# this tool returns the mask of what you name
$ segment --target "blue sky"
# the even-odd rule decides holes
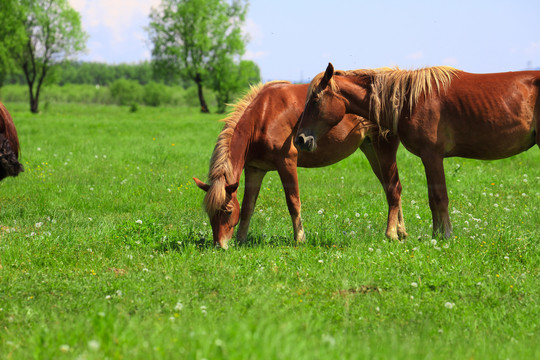
[[[330,1],[316,0],[305,1],[285,0],[251,0],[244,30],[250,38],[244,58],[255,61],[260,67],[263,80],[309,81],[313,76],[324,70],[329,61],[337,68],[343,70],[397,65],[402,68],[414,68],[437,65],[450,65],[469,72],[490,72],[511,71],[540,67],[540,0],[488,1],[481,0],[423,1],[418,0],[396,1]],[[161,0],[67,0],[82,14],[83,26],[90,36],[87,46],[88,51],[79,59],[112,63],[135,62],[150,59],[150,46],[145,28],[151,7],[159,4]]]

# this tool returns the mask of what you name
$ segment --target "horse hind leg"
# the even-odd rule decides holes
[[[443,162],[443,158],[440,156],[431,154],[426,156],[421,157],[425,170],[427,180],[429,203],[432,214],[433,226],[433,236],[443,235],[445,238],[449,238],[452,234],[452,228],[449,216],[448,209],[449,200],[448,197]]]

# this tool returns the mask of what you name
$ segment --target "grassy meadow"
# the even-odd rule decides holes
[[[204,193],[191,181],[194,175],[206,181],[209,159],[222,124],[217,121],[221,115],[201,115],[196,108],[143,107],[131,114],[127,107],[53,103],[40,115],[30,115],[27,103],[6,102],[19,132],[25,173],[0,182],[0,359],[417,359],[540,359],[540,150],[536,147],[513,158],[496,161],[447,159],[445,163],[455,237],[449,240],[433,239],[424,170],[419,159],[400,148],[398,164],[403,185],[403,209],[409,237],[405,242],[387,242],[384,236],[387,206],[382,190],[361,152],[329,168],[299,170],[306,243],[298,246],[292,241],[292,228],[278,174],[270,172],[264,181],[250,229],[250,244],[223,251],[213,248],[211,227],[201,205]]]

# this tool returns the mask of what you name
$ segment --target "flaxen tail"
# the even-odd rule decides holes
[[[16,130],[11,116],[3,104],[0,102],[0,180],[1,180],[9,176],[17,176],[19,173],[24,171],[22,164],[18,161],[20,148]]]

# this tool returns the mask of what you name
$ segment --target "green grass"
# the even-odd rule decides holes
[[[278,175],[271,172],[265,179],[250,231],[251,244],[223,251],[213,248],[211,230],[201,205],[203,194],[191,180],[192,175],[205,179],[209,159],[221,126],[218,115],[202,115],[192,109],[140,107],[136,114],[115,106],[51,105],[42,115],[30,115],[26,103],[7,103],[19,131],[25,173],[0,183],[0,359],[165,359],[337,359],[421,359],[531,359],[540,357],[540,209],[540,152],[537,147],[510,159],[490,162],[448,158],[445,162],[455,237],[446,241],[432,241],[424,171],[419,159],[400,149],[398,163],[403,184],[403,207],[409,238],[403,243],[385,241],[384,234],[387,208],[382,191],[361,152],[329,168],[300,170],[304,222],[308,243],[297,247],[292,240],[292,229]]]

